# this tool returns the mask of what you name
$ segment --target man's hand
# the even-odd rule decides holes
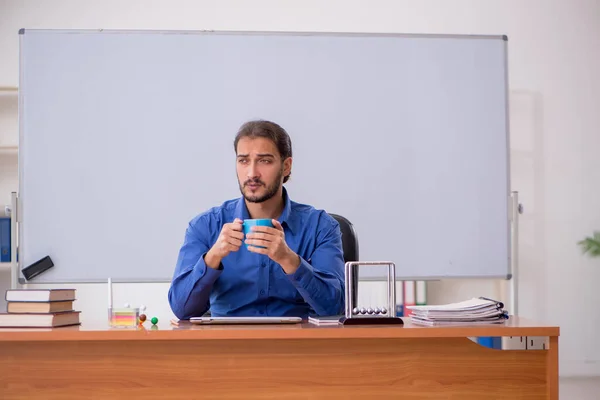
[[[242,228],[242,220],[237,218],[231,223],[224,224],[217,241],[208,252],[205,257],[205,262],[207,266],[214,269],[218,269],[223,258],[233,251],[238,251],[242,243],[244,236]]]
[[[290,249],[287,245],[283,228],[277,220],[273,219],[272,221],[274,228],[266,226],[252,226],[252,233],[247,234],[245,242],[248,246],[248,251],[266,255],[272,260],[280,265],[287,274],[291,274],[296,271],[300,264],[300,257]],[[254,246],[262,246],[262,248]]]

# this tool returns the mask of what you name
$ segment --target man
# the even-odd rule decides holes
[[[340,229],[337,221],[323,211],[291,201],[283,184],[289,180],[292,168],[292,150],[291,141],[286,131],[274,122],[262,121],[249,121],[241,127],[234,141],[238,182],[242,197],[228,201],[197,216],[189,223],[179,255],[168,297],[173,312],[180,320],[202,315],[210,308],[213,316],[286,316],[331,315],[342,314],[344,307],[344,264]],[[245,236],[242,227],[243,219],[271,219],[273,227],[253,227],[253,231]]]

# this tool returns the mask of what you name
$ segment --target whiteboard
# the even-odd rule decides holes
[[[116,282],[170,281],[188,222],[199,213],[240,195],[236,180],[233,140],[239,126],[247,120],[261,118],[279,122],[292,137],[294,159],[292,179],[285,185],[292,200],[347,217],[354,224],[359,240],[361,261],[393,261],[399,278],[507,278],[510,269],[509,176],[506,37],[294,33],[24,30],[20,34],[20,141],[19,145],[20,269],[49,254],[56,266],[35,278],[35,282],[98,282],[111,277]],[[380,279],[386,276],[385,268],[361,270],[361,279]]]

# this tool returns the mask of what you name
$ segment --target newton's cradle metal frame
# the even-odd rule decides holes
[[[399,324],[403,324],[403,320],[396,316],[396,278],[395,263],[388,261],[377,261],[361,262],[356,261],[345,263],[345,315],[340,318],[340,322],[344,325]],[[357,305],[353,307],[352,301],[354,292],[354,276],[353,272],[361,266],[376,266],[388,265],[387,282],[387,307],[379,307],[366,309]]]

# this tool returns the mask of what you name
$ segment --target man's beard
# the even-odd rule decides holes
[[[283,169],[281,169],[272,185],[266,188],[266,192],[261,196],[246,195],[243,189],[247,184],[252,183],[259,184],[263,186],[267,186],[259,179],[250,179],[244,182],[243,186],[239,184],[240,191],[244,198],[248,201],[252,203],[261,203],[266,201],[270,199],[276,195],[281,185],[283,173]]]

